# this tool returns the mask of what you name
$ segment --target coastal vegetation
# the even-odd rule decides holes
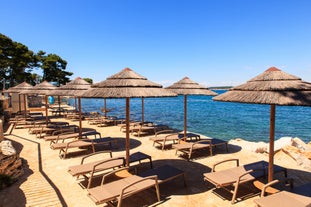
[[[0,79],[4,87],[3,88],[11,87],[21,82],[25,81],[33,85],[41,82],[45,80],[49,82],[55,82],[58,86],[66,83],[70,81],[69,77],[73,75],[73,73],[66,70],[67,61],[62,58],[56,54],[49,54],[41,50],[36,53],[32,51],[25,45],[21,43],[14,41],[10,38],[0,33]]]

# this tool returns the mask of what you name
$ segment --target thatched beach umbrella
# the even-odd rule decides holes
[[[273,169],[275,126],[275,115],[276,105],[299,106],[311,106],[311,83],[305,82],[297,77],[284,72],[274,67],[271,67],[261,74],[255,77],[244,84],[231,88],[230,90],[220,95],[213,98],[213,100],[217,101],[232,102],[251,103],[260,104],[270,104],[270,130],[269,153],[268,181],[273,181]]]
[[[178,94],[179,95],[184,95],[184,137],[186,137],[187,131],[187,95],[202,95],[213,96],[217,95],[217,93],[210,90],[206,87],[202,86],[199,84],[193,81],[189,78],[188,77],[184,77],[183,79],[177,82],[170,86],[166,87],[166,89],[168,89]]]
[[[48,92],[48,95],[63,96],[70,96],[75,97],[79,96],[79,93],[81,93],[91,88],[91,84],[79,77],[78,77],[73,80],[59,87],[54,90]]]
[[[48,103],[47,96],[48,92],[57,88],[57,87],[50,83],[46,81],[44,81],[39,84],[35,85],[34,87],[29,90],[25,90],[21,91],[21,94],[33,94],[44,95],[45,99],[45,106],[46,120],[46,124],[48,124]]]
[[[24,83],[21,83],[13,87],[11,87],[4,92],[11,93],[18,93],[19,105],[19,111],[21,111],[20,95],[21,95],[20,93],[21,91],[30,90],[34,87],[33,86],[26,82],[22,82]],[[24,94],[24,109],[25,111],[26,112],[26,94]],[[27,114],[25,113],[25,115]]]
[[[59,96],[65,96],[78,97],[78,104],[79,110],[78,108],[79,114],[79,133],[81,138],[82,130],[82,116],[81,103],[81,99],[79,95],[91,88],[91,84],[79,77],[77,77],[77,78],[69,82],[65,85],[61,86],[58,88],[54,90],[49,91],[48,94],[48,95]]]
[[[126,163],[129,167],[129,151],[130,147],[129,142],[130,133],[129,135],[130,109],[130,98],[140,97],[159,97],[176,96],[176,94],[164,89],[161,85],[155,83],[148,80],[144,77],[138,74],[129,68],[126,68],[118,73],[109,77],[105,80],[96,84],[93,84],[90,89],[85,92],[81,95],[82,97],[97,98],[126,98],[126,159]]]

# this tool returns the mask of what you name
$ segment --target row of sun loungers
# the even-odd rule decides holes
[[[88,195],[96,204],[107,203],[121,205],[124,198],[131,196],[149,188],[155,187],[158,200],[160,202],[160,191],[159,184],[166,182],[179,177],[183,177],[184,185],[186,185],[184,176],[184,172],[170,165],[166,165],[146,171],[136,175],[133,175],[128,172],[127,168],[120,168],[104,175],[100,184],[94,187],[89,184],[87,188]],[[232,204],[236,202],[239,187],[242,185],[266,176],[267,174],[267,162],[263,161],[257,162],[231,168],[226,170],[214,171],[216,166],[222,163],[215,164],[212,172],[203,174],[205,180],[213,184],[218,188],[223,188],[232,193]],[[311,202],[310,197],[296,194],[291,192],[281,191],[280,193],[274,194],[263,198],[253,200],[259,206],[265,207],[268,206],[278,206],[282,200],[287,202],[283,206],[310,206]],[[96,162],[69,167],[69,171],[73,176],[82,175],[76,171],[87,173],[100,171],[99,169],[105,170],[122,166],[124,162],[123,158],[114,158],[110,159],[107,159],[101,162]],[[284,172],[284,175],[287,176],[287,172],[286,168],[275,165],[275,172]],[[228,190],[230,186],[233,186],[233,190]],[[97,168],[94,166],[101,166],[101,168]],[[108,178],[113,175],[113,179]]]
[[[123,199],[127,197],[132,196],[140,192],[149,188],[155,187],[156,190],[157,200],[160,201],[160,190],[159,185],[163,183],[179,177],[182,177],[184,180],[184,172],[172,166],[168,165],[164,165],[157,168],[149,170],[140,174],[136,175],[130,175],[127,177],[114,181],[105,184],[105,178],[111,175],[116,173],[116,171],[110,173],[104,176],[101,185],[93,188],[87,189],[88,195],[96,204],[105,203],[109,203],[113,204],[117,201],[117,206],[121,206]],[[124,171],[124,169],[120,169],[117,171]]]
[[[96,204],[107,203],[121,205],[124,198],[137,194],[140,192],[149,188],[155,187],[158,200],[159,202],[160,194],[159,184],[160,184],[179,177],[183,177],[184,184],[186,187],[185,178],[184,179],[185,173],[181,170],[169,165],[164,165],[157,168],[148,170],[134,175],[129,172],[127,168],[121,168],[125,165],[124,157],[115,157],[86,163],[83,158],[80,165],[78,165],[69,167],[68,172],[73,176],[83,176],[88,182],[86,189],[87,189],[88,195]],[[232,159],[215,164],[211,172],[203,174],[204,180],[214,185],[216,189],[221,188],[233,194],[231,201],[233,205],[238,200],[237,196],[240,189],[243,185],[248,184],[266,177],[268,163],[264,161],[260,161],[239,166],[239,159]],[[310,196],[299,195],[295,193],[281,191],[281,192],[254,200],[257,205],[262,207],[275,206],[280,203],[280,198],[287,202],[284,206],[310,206],[311,203]],[[236,166],[224,170],[216,171],[216,169],[219,165],[230,161],[236,163]],[[103,172],[101,183],[94,186],[90,183],[97,172]],[[274,164],[274,169],[275,173],[283,172],[285,179],[287,176],[287,169]],[[265,191],[267,187],[262,189]]]
[[[186,185],[184,172],[181,170],[169,165],[165,165],[136,174],[133,174],[128,171],[129,167],[125,167],[125,157],[118,157],[98,160],[89,162],[85,162],[85,160],[92,156],[98,154],[94,154],[84,157],[79,165],[72,166],[68,168],[68,172],[75,177],[83,176],[84,179],[87,180],[87,195],[97,204],[105,203],[120,206],[122,206],[122,202],[124,198],[135,195],[144,190],[154,187],[156,192],[157,200],[160,201],[160,191],[159,184],[166,182],[179,177],[183,178],[184,187]],[[97,172],[97,176],[102,177],[100,184],[92,185],[92,180]],[[137,161],[137,156],[146,155],[143,153],[139,152],[132,156],[132,161]]]
[[[144,123],[137,121],[132,121],[129,125],[130,128],[129,129],[131,134],[135,136],[140,137],[146,135],[155,135],[158,131],[167,130],[170,128],[168,126],[159,124],[160,125],[156,125],[151,122],[144,122]],[[119,128],[120,126],[120,131],[125,132],[126,130],[126,124],[122,123],[124,124],[118,124]]]
[[[115,140],[109,137],[102,138],[100,134],[96,130],[83,131],[81,135],[77,132],[78,130],[77,126],[71,126],[65,122],[49,122],[47,126],[44,119],[39,118],[27,124],[34,125],[29,130],[30,133],[43,137],[44,132],[44,140],[50,142],[50,147],[55,150],[59,150],[59,155],[62,159],[67,157],[70,149],[90,150],[91,154],[83,157],[80,164],[68,168],[68,172],[74,177],[82,177],[86,184],[87,195],[97,204],[106,203],[121,206],[124,198],[137,194],[150,188],[155,188],[157,200],[160,201],[160,184],[179,177],[183,177],[183,182],[186,187],[185,172],[170,165],[164,165],[153,169],[151,156],[141,152],[137,152],[130,155],[129,163],[140,162],[145,159],[149,159],[151,169],[143,172],[133,174],[125,164],[125,157],[112,157],[111,143]],[[282,202],[282,207],[293,206],[311,206],[311,199],[310,195],[302,195],[295,192],[287,191],[279,191],[271,186],[279,180],[264,184],[267,175],[268,163],[264,161],[260,161],[243,165],[239,165],[239,159],[231,159],[214,164],[211,172],[203,173],[203,179],[214,186],[213,191],[217,194],[217,189],[222,189],[231,194],[231,204],[235,203],[244,198],[240,194],[244,186],[250,184],[261,191],[261,197],[253,200],[258,207],[278,206]],[[131,133],[140,136],[144,133],[144,129],[152,131],[151,134],[155,133],[155,136],[150,138],[154,145],[157,144],[163,150],[170,145],[176,150],[176,154],[181,153],[186,156],[188,160],[192,159],[193,154],[198,151],[206,151],[209,156],[213,156],[213,149],[221,145],[225,147],[228,153],[228,142],[220,139],[210,138],[201,138],[200,135],[193,133],[187,133],[185,138],[183,133],[168,129],[157,131],[152,123],[144,124],[138,124],[136,123],[131,125]],[[87,163],[88,158],[101,153],[109,153],[110,158],[93,160]],[[287,179],[287,169],[274,164],[274,173],[284,172],[285,181],[290,180],[292,185],[292,179]],[[216,170],[220,165],[228,162],[234,162],[235,166],[228,169]],[[94,152],[97,145],[108,145],[107,149],[99,152]],[[27,118],[19,118],[11,121],[16,124],[22,121],[28,122]],[[100,183],[92,182],[97,178],[102,178]],[[311,183],[305,191],[311,192]],[[45,123],[37,127],[40,122]],[[272,195],[265,196],[267,192]],[[64,141],[68,139],[73,139],[70,141]],[[89,138],[89,136],[94,136],[94,138]]]
[[[176,150],[176,154],[181,153],[186,156],[188,160],[190,160],[195,152],[199,151],[208,150],[210,156],[214,155],[213,154],[213,148],[215,148],[218,146],[222,145],[226,147],[227,153],[228,151],[228,142],[220,139],[212,138],[205,138],[201,140],[201,136],[193,133],[187,133],[185,138],[183,133],[176,132],[175,130],[164,130],[156,133],[154,137],[152,137],[148,138],[152,141],[154,146],[155,144],[159,145],[162,150],[162,151],[168,146],[172,146],[172,148]],[[189,138],[191,142],[186,142]],[[193,138],[194,140],[196,142],[193,142]]]
[[[31,128],[29,128],[29,134],[35,134],[37,138],[42,138],[45,136],[55,134],[57,133],[74,132],[78,130],[78,126],[76,125],[69,125],[69,123],[67,122],[49,122],[48,124],[44,123],[45,124],[33,124],[35,125]]]
[[[9,133],[10,135],[14,129],[23,128],[32,128],[36,125],[45,124],[48,122],[46,121],[50,122],[50,119],[46,120],[46,117],[40,116],[32,116],[28,114],[24,115],[18,115],[12,118],[10,118],[9,123],[11,125],[12,125],[11,129]]]

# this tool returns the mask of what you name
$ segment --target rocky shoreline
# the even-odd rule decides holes
[[[311,171],[311,142],[307,143],[306,143],[299,138],[297,137],[283,137],[275,141],[274,153],[278,153],[280,151],[284,152],[286,154],[291,158],[296,161],[297,164],[305,169],[309,171]],[[257,153],[269,153],[269,143],[261,142],[253,142],[245,140],[241,138],[237,138],[229,141],[229,144],[237,145],[239,146],[244,150],[246,150]]]

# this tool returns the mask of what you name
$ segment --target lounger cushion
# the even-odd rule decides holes
[[[88,189],[89,196],[94,200],[97,204],[106,202],[111,201],[115,199],[119,196],[122,189],[128,185],[134,182],[141,180],[142,178],[138,176],[134,175],[129,177],[109,183],[93,188]],[[155,181],[150,179],[140,183],[131,187],[126,190],[126,194],[131,194],[129,193],[133,191],[137,191],[140,189],[145,189],[149,187],[154,186],[155,182],[153,182]]]
[[[113,167],[123,166],[124,162],[123,159],[117,159],[109,160],[111,159],[107,159],[103,160],[92,162],[82,164],[69,167],[68,172],[73,176],[83,175],[89,173],[93,170],[93,167],[98,164],[100,164],[97,166],[96,167],[96,172],[101,171],[108,169],[115,168]],[[98,163],[103,163],[101,164]],[[108,162],[105,162],[106,161]]]
[[[255,199],[254,201],[258,206],[263,207],[279,206],[281,205],[283,207],[311,207],[311,197],[304,196],[297,194],[285,191],[284,191],[258,199]]]

